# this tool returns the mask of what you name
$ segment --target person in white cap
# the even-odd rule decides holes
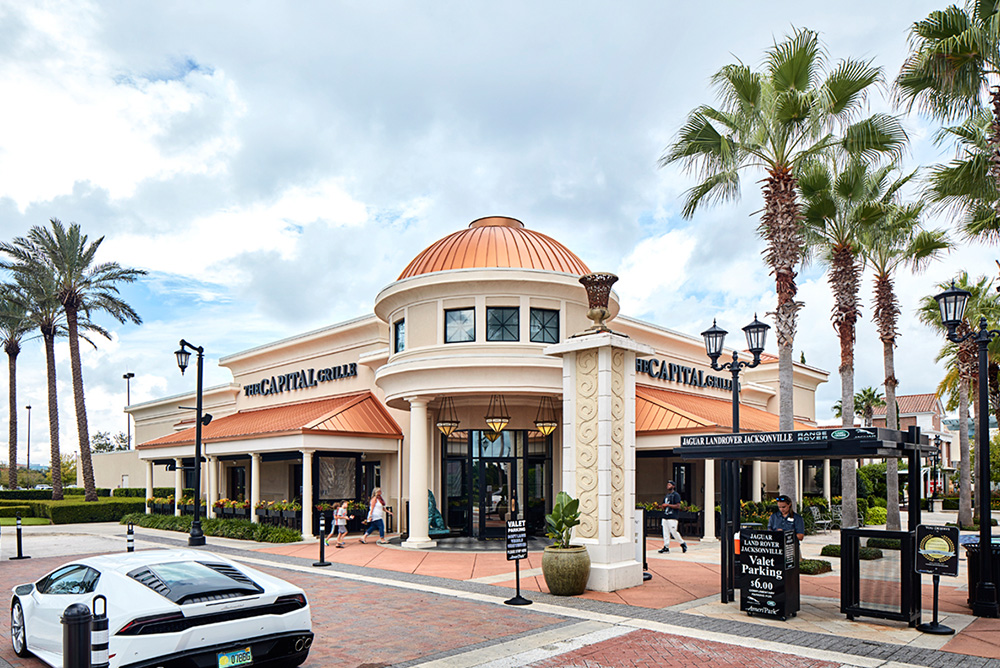
[[[681,503],[681,497],[676,491],[674,481],[671,480],[667,482],[667,492],[664,503],[664,518],[662,522],[663,538],[664,544],[658,553],[665,553],[669,552],[669,543],[671,536],[680,543],[683,552],[687,552],[687,546],[682,537],[678,531],[678,526]]]

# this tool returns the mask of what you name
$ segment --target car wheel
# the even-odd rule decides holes
[[[31,652],[27,649],[26,634],[26,627],[22,607],[19,601],[15,600],[12,605],[11,612],[11,640],[14,651],[17,656],[23,658],[31,656]]]

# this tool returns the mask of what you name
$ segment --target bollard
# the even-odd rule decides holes
[[[91,628],[91,612],[85,604],[75,602],[66,608],[61,619],[63,627],[63,668],[91,668],[91,644],[90,640]]]
[[[109,668],[109,622],[106,609],[107,603],[106,599],[102,594],[94,597],[92,605],[93,613],[91,624],[91,668]],[[98,612],[98,602],[100,605],[100,612]]]
[[[129,522],[127,526],[127,552],[134,552],[134,530],[133,523]]]
[[[16,514],[16,542],[17,556],[8,558],[11,560],[29,559],[31,557],[27,556],[22,555],[22,521],[19,511]]]
[[[321,513],[319,517],[319,561],[313,563],[313,567],[323,567],[331,565],[325,558],[325,514]]]

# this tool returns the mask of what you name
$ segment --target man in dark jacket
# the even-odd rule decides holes
[[[664,503],[664,518],[662,522],[663,538],[664,544],[658,553],[665,553],[669,552],[669,542],[671,536],[679,542],[683,552],[687,552],[687,546],[678,531],[678,526],[681,502],[681,496],[676,492],[674,481],[671,480],[667,482],[667,492]]]

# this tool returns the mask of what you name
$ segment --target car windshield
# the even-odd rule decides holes
[[[176,562],[149,566],[151,570],[171,589],[175,589],[181,586],[201,586],[208,589],[227,588],[234,584],[232,579],[199,562]]]

